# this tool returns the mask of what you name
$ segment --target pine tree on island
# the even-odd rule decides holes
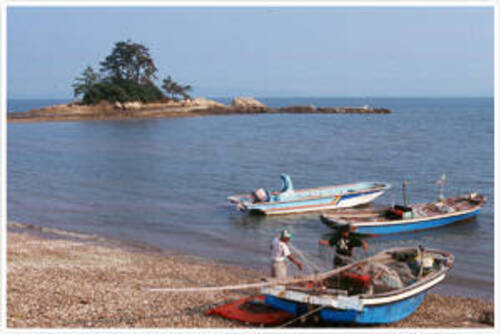
[[[81,99],[82,104],[91,105],[104,101],[112,103],[117,102],[126,102],[139,101],[143,103],[164,101],[165,96],[161,90],[156,84],[158,70],[151,56],[148,48],[141,44],[128,40],[115,43],[111,53],[100,64],[100,68],[97,73],[91,66],[87,66],[80,76],[76,77],[72,86],[74,90],[74,96]],[[188,92],[192,90],[192,86],[176,83],[169,75],[163,82],[162,87],[170,99],[177,100],[179,95],[182,99],[190,99]]]

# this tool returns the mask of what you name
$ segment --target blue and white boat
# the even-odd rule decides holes
[[[409,232],[441,227],[456,222],[474,218],[486,201],[485,197],[476,193],[472,193],[467,195],[454,197],[449,198],[430,203],[423,203],[412,205],[408,207],[401,206],[397,206],[390,208],[385,208],[350,211],[346,210],[328,214],[321,215],[321,221],[326,225],[334,229],[348,224],[354,227],[354,232],[361,235],[379,235]]]
[[[352,207],[368,203],[383,194],[385,190],[389,189],[390,185],[386,183],[376,182],[362,182],[350,184],[329,186],[325,187],[295,190],[289,176],[285,174],[281,174],[282,186],[279,192],[270,192],[261,188],[250,194],[239,194],[228,197],[228,200],[235,204],[239,210],[243,211],[263,213],[269,215],[310,212],[313,211]]]
[[[361,324],[380,324],[396,322],[404,319],[412,314],[422,303],[428,290],[435,286],[445,278],[454,261],[453,255],[444,251],[429,249],[425,250],[419,247],[406,247],[389,249],[365,259],[335,270],[318,275],[316,280],[305,282],[262,287],[261,291],[265,296],[265,303],[275,308],[283,310],[298,316],[315,313],[325,322]]]

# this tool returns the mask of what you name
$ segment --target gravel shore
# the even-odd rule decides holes
[[[7,325],[12,328],[36,327],[41,328],[65,327],[70,328],[108,328],[223,327],[249,327],[244,324],[223,319],[216,316],[205,316],[203,312],[214,306],[258,293],[258,291],[228,291],[204,293],[168,293],[150,292],[149,288],[176,287],[216,286],[259,281],[266,273],[217,262],[213,260],[164,251],[141,245],[135,245],[93,236],[35,227],[30,225],[8,222]],[[433,294],[428,294],[422,306],[411,317],[387,327],[413,328],[418,327],[468,327],[492,327],[493,303],[477,299],[458,297],[446,297]]]

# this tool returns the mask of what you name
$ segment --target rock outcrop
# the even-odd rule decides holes
[[[143,108],[143,104],[141,102],[137,101],[132,101],[134,102],[126,102],[121,105],[123,105],[123,109],[128,110],[140,110]]]
[[[231,107],[235,109],[243,111],[264,112],[269,110],[269,108],[265,105],[259,101],[254,98],[250,97],[235,97],[231,103]]]
[[[197,97],[197,98],[181,101],[182,105],[182,106],[193,107],[203,107],[210,108],[219,107],[223,108],[228,106],[221,103],[201,97]]]
[[[312,105],[300,106],[302,105],[295,105],[297,106],[292,106],[282,107],[278,109],[280,111],[278,112],[291,113],[312,113],[317,112],[317,107],[316,107]]]
[[[336,114],[387,114],[391,113],[391,110],[385,108],[381,108],[355,107],[318,107],[310,105],[308,106],[294,106],[282,107],[278,109],[278,112],[285,113],[313,113]]]
[[[200,109],[207,108],[205,109],[214,108],[227,108],[227,106],[221,103],[201,97],[191,99],[179,100],[180,101],[169,99],[163,102],[149,103],[142,105],[142,109],[147,110],[153,109],[174,108],[186,108],[186,112],[190,110],[190,108]]]

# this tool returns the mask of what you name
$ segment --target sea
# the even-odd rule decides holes
[[[410,203],[433,201],[439,196],[439,186],[435,183],[446,174],[445,196],[477,192],[487,196],[488,201],[476,219],[442,228],[420,232],[368,238],[368,255],[389,247],[418,245],[446,250],[454,254],[456,263],[445,280],[434,289],[437,293],[481,298],[494,300],[494,98],[259,98],[270,107],[295,105],[336,106],[370,106],[389,108],[394,112],[388,115],[330,114],[256,114],[139,120],[23,123],[8,123],[8,219],[48,227],[93,234],[211,258],[266,271],[269,266],[269,246],[273,238],[285,227],[293,233],[292,245],[303,253],[308,264],[325,269],[331,267],[332,250],[317,243],[331,235],[330,229],[321,223],[317,213],[271,217],[248,215],[237,211],[226,199],[230,195],[250,192],[260,187],[272,190],[280,189],[280,173],[289,173],[296,189],[364,181],[379,181],[391,183],[393,187],[375,201],[375,205],[389,205],[402,202],[401,181],[408,180],[408,198]],[[18,112],[69,101],[65,100],[18,100],[8,99],[8,112]],[[355,255],[360,258],[366,255],[359,249]],[[229,98],[218,98],[220,102],[229,103]]]

